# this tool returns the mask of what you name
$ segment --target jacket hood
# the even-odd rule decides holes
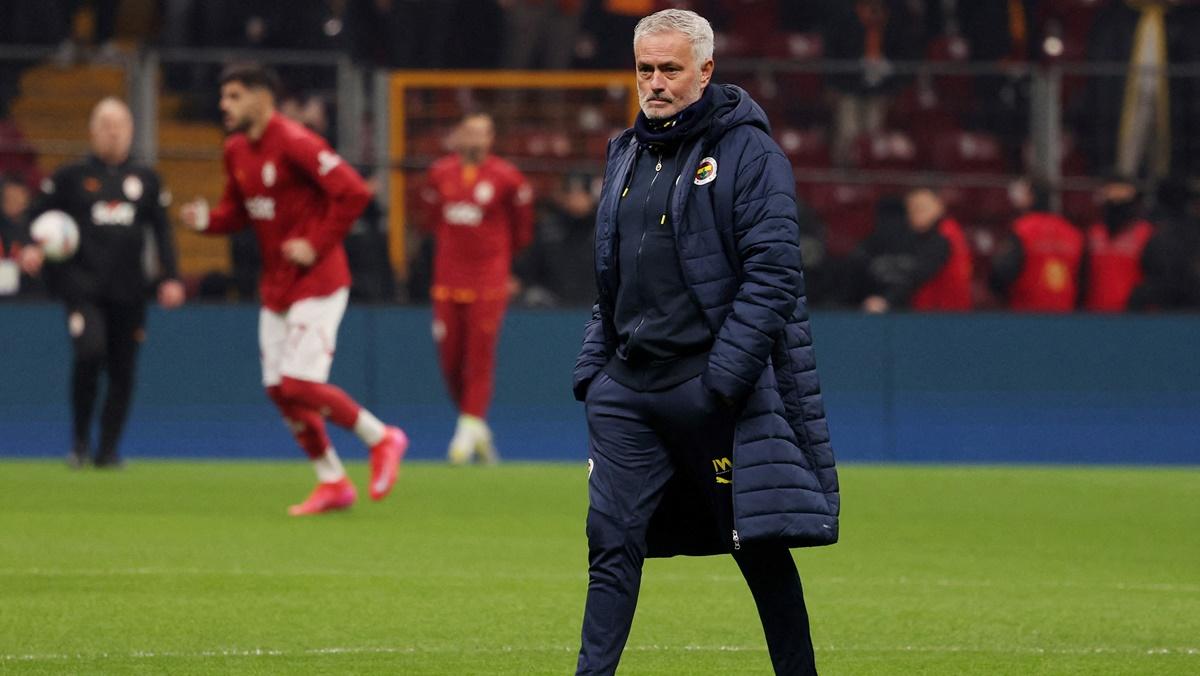
[[[706,135],[710,138],[718,138],[733,128],[742,125],[751,125],[759,128],[769,135],[771,132],[770,125],[765,112],[751,97],[746,91],[736,85],[725,85],[712,83],[708,87],[713,90],[714,102],[713,100],[714,112],[711,125]]]

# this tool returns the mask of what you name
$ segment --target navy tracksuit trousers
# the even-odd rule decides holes
[[[708,529],[731,550],[755,600],[776,674],[807,675],[816,673],[808,621],[800,579],[789,549],[779,546],[734,545],[730,499],[734,414],[718,402],[697,377],[662,392],[639,392],[626,387],[601,372],[588,388],[586,403],[590,442],[588,534],[589,548],[589,580],[577,674],[614,674],[629,633],[637,602],[650,522],[672,478],[679,472],[697,494],[709,496],[698,500],[694,528]]]

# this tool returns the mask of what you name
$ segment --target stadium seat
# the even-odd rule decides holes
[[[934,139],[932,166],[936,170],[955,173],[1000,174],[1007,173],[1007,163],[1001,142],[994,134],[968,131],[952,131],[937,135]]]
[[[824,46],[823,37],[818,33],[786,33],[772,32],[762,38],[759,44],[763,57],[780,61],[802,69],[777,72],[776,83],[777,87],[794,101],[815,99],[820,97],[823,92],[825,79],[813,65],[824,57]]]
[[[993,229],[1002,226],[1012,220],[1014,213],[1006,187],[985,187],[948,185],[939,189],[939,194],[946,204],[948,211],[956,216],[964,226]]]
[[[935,73],[932,77],[933,86],[943,100],[956,102],[960,107],[974,106],[975,89],[972,75],[963,74]],[[970,50],[967,41],[959,36],[941,36],[931,42],[927,51],[927,59],[934,64],[946,64],[952,66],[969,65]]]
[[[597,160],[605,158],[609,142],[624,130],[614,129],[604,133],[593,133],[586,136],[583,142],[584,151],[586,158]]]
[[[877,186],[853,183],[799,183],[797,189],[800,196],[828,225],[828,248],[831,256],[846,256],[875,228],[876,206],[879,196]]]
[[[794,166],[802,168],[818,169],[831,167],[830,149],[824,130],[813,128],[808,129],[786,128],[776,130],[776,137],[780,145]]]
[[[716,36],[716,46],[719,54],[729,57],[756,57],[765,56],[765,49],[764,37],[778,33],[779,15],[779,5],[784,0],[718,0],[718,4],[728,19],[723,22],[724,30]]]
[[[855,141],[851,151],[851,161],[855,166],[864,169],[887,171],[911,171],[918,167],[918,151],[915,141],[904,131],[890,130],[864,134]]]
[[[902,90],[893,100],[888,110],[886,123],[888,128],[906,130],[916,144],[919,165],[924,168],[929,166],[934,142],[937,136],[950,132],[957,132],[962,128],[957,111],[948,104],[931,85],[926,78]]]
[[[533,132],[524,137],[525,150],[527,155],[540,158],[546,157],[563,158],[572,156],[573,148],[571,139],[566,132],[556,131],[552,132]]]

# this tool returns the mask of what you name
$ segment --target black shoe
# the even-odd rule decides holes
[[[123,469],[125,464],[123,459],[114,451],[109,452],[101,452],[97,454],[93,462],[94,467],[98,469],[103,469],[116,470]]]
[[[84,468],[88,463],[89,448],[86,441],[77,441],[66,458],[67,466],[74,470],[79,470]]]

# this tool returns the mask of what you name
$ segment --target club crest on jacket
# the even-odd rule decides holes
[[[712,182],[716,178],[717,172],[717,163],[714,157],[706,157],[701,161],[699,166],[696,171],[694,181],[695,185],[704,185]]]

